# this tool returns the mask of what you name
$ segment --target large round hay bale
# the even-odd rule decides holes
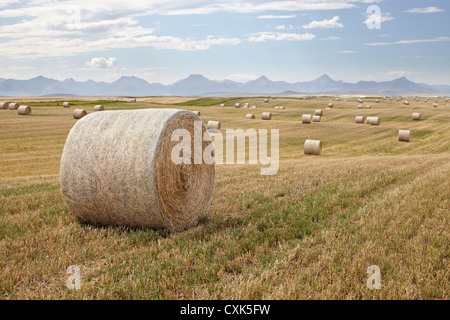
[[[336,101],[340,101],[340,97],[339,99],[337,96]]]
[[[256,118],[254,114],[247,114],[246,117],[246,119],[255,119]]]
[[[21,106],[17,103],[10,103],[8,107],[9,110],[19,110],[17,109]]]
[[[321,155],[322,151],[322,142],[318,140],[306,140],[304,146],[304,154],[307,155]]]
[[[268,103],[269,101],[268,97],[267,99],[266,97],[264,100],[265,103]]]
[[[363,109],[363,105],[358,105],[358,109]]]
[[[366,123],[374,126],[377,126],[381,124],[381,119],[378,117],[368,117],[366,122],[368,122]]]
[[[302,114],[302,123],[305,124],[310,124],[312,120],[312,116],[308,114],[304,114],[303,116]]]
[[[30,115],[32,111],[30,107],[28,106],[20,106],[18,109],[18,114],[21,115]]]
[[[407,101],[404,101],[405,106],[406,105],[409,105],[410,104],[409,101],[405,100]]]
[[[376,103],[380,103],[380,100],[378,99],[375,100]]]
[[[80,219],[98,225],[120,225],[133,227],[164,228],[177,231],[196,225],[201,217],[206,215],[212,199],[215,173],[214,163],[208,164],[204,161],[197,165],[195,158],[194,128],[200,119],[191,112],[171,109],[145,109],[139,110],[110,111],[93,113],[77,122],[69,133],[61,160],[60,181],[63,198],[70,212]],[[192,137],[190,142],[191,152],[179,148],[181,141],[172,141],[172,135],[176,129],[184,129]],[[203,124],[201,126],[203,136],[199,146],[203,151],[212,143]],[[174,154],[179,157],[180,165],[174,159]]]
[[[71,105],[70,102],[64,102],[63,105],[64,108],[70,108]]]
[[[75,109],[73,113],[74,120],[75,119],[80,119],[86,116],[87,114],[86,110],[82,109]]]
[[[312,117],[312,122],[321,122],[321,116],[315,115]]]
[[[244,106],[244,108],[249,108],[249,103],[245,103]]]
[[[241,108],[241,104],[239,103],[235,103],[235,108]]]
[[[439,107],[438,106],[438,103],[434,103],[433,106],[435,108]]]
[[[220,130],[221,126],[221,123],[218,121],[208,121],[207,125],[206,127],[208,131],[215,130]]]
[[[419,113],[413,113],[412,116],[412,120],[420,120],[421,118],[421,114]]]
[[[333,103],[329,103],[328,106],[329,108],[333,108]]]
[[[371,109],[371,105],[366,105],[365,108],[367,109]]]
[[[8,105],[10,105],[6,102],[0,102],[0,109],[8,109]]]
[[[201,116],[201,112],[199,111],[192,111],[192,113],[193,113],[199,117]]]
[[[262,120],[270,120],[272,119],[272,115],[271,112],[263,112],[262,115]]]
[[[103,105],[96,105],[94,108],[94,110],[95,112],[100,111],[104,111],[105,109]]]
[[[315,110],[315,115],[318,116],[323,116],[323,110],[317,109],[319,110]]]
[[[253,107],[252,105],[252,109],[256,109],[258,107],[254,105]]]
[[[225,107],[225,104],[220,104],[220,107]]]
[[[398,139],[399,141],[408,142],[410,141],[410,130],[399,130],[399,134]]]
[[[130,103],[135,103],[138,101],[134,98],[132,99],[130,99]]]
[[[358,124],[363,124],[364,122],[364,116],[356,116],[355,118],[355,122]]]

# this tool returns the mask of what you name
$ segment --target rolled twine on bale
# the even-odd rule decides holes
[[[272,118],[272,114],[269,112],[263,112],[262,115],[262,120],[271,120]]]
[[[94,108],[94,110],[95,112],[100,111],[104,111],[104,106],[102,105],[96,105]]]
[[[208,131],[215,130],[220,130],[221,126],[221,123],[218,121],[208,121],[207,126],[206,126]]]
[[[70,108],[71,105],[70,102],[64,102],[63,105],[64,108]]]
[[[315,115],[318,116],[323,116],[323,110],[315,110]]]
[[[10,103],[8,107],[9,110],[19,110],[17,109],[21,106],[17,103]]]
[[[8,109],[8,103],[6,102],[0,102],[0,109]]]
[[[80,219],[98,225],[118,225],[134,227],[165,228],[177,231],[196,225],[199,219],[207,214],[213,193],[215,169],[213,164],[208,164],[204,161],[195,165],[194,129],[201,120],[191,112],[171,109],[145,109],[139,110],[109,111],[90,114],[75,124],[68,136],[61,161],[60,177],[61,189],[64,201],[71,213]],[[185,158],[180,165],[171,160],[175,147],[180,144],[180,140],[172,141],[172,135],[176,129],[185,129],[192,138],[187,144],[191,147],[192,153],[181,149],[176,155]],[[211,139],[204,126],[201,124],[202,142],[198,147],[202,150],[210,149]]]
[[[410,130],[399,130],[399,134],[398,139],[399,141],[408,142],[410,141]]]
[[[255,115],[253,114],[247,114],[246,117],[246,119],[255,119]]]
[[[18,114],[21,115],[30,115],[31,113],[31,108],[28,106],[20,106],[18,109]]]
[[[75,119],[80,119],[86,116],[87,114],[86,110],[82,109],[75,109],[73,113],[74,120]]]
[[[372,126],[377,126],[381,124],[381,119],[378,117],[368,117],[367,120],[367,124],[374,125]]]
[[[357,124],[363,124],[364,122],[364,116],[356,116],[355,121]]]
[[[413,113],[412,116],[412,120],[420,120],[421,118],[421,114],[419,113]]]
[[[303,115],[302,116],[302,123],[305,124],[310,124],[312,120],[312,116],[310,115],[305,114]]]
[[[315,122],[321,122],[321,116],[318,116],[316,115],[312,117],[312,121]]]
[[[317,140],[306,140],[304,146],[304,154],[307,155],[321,155],[322,151],[322,145],[321,141]]]

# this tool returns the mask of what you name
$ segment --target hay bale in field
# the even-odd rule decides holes
[[[18,110],[18,114],[21,115],[30,115],[32,111],[30,107],[28,106],[21,106],[16,110]]]
[[[409,101],[404,101],[405,106],[406,105],[409,105],[410,104]]]
[[[263,102],[268,103],[269,101],[269,99],[267,98],[263,100],[265,101]]]
[[[130,103],[135,103],[138,101],[134,98],[132,99],[130,99]]]
[[[367,109],[371,109],[371,105],[366,105],[365,109],[366,108]]]
[[[247,114],[246,117],[246,119],[255,119],[256,118],[254,114]]]
[[[74,120],[75,119],[80,119],[86,116],[87,114],[86,110],[82,109],[75,109],[73,113]]]
[[[64,102],[63,105],[64,108],[70,108],[71,105],[70,102]]]
[[[252,106],[252,109],[256,109],[258,107],[256,106]]]
[[[329,103],[328,106],[329,108],[333,108],[333,103]]]
[[[358,105],[358,109],[363,109],[363,105]]]
[[[357,102],[361,104],[363,103],[363,100],[361,99],[357,99]]]
[[[241,104],[239,103],[235,103],[235,108],[241,108]]]
[[[420,120],[421,118],[421,114],[419,113],[413,113],[412,116],[412,120]]]
[[[379,126],[381,123],[381,119],[378,117],[368,117],[367,120],[367,124],[369,124],[375,126]]]
[[[331,108],[327,107],[326,110],[331,110]]]
[[[434,103],[433,106],[435,108],[439,107],[438,106],[438,103]]]
[[[263,112],[262,115],[262,120],[270,120],[272,119],[272,115],[271,112]]]
[[[283,106],[276,106],[275,109],[281,110],[285,110],[285,107]]]
[[[225,104],[220,104],[220,107],[225,107]]]
[[[208,131],[216,130],[220,130],[221,126],[221,123],[218,121],[208,121],[207,125],[206,127]]]
[[[315,115],[318,116],[323,116],[323,110],[319,109],[317,110],[315,110]]]
[[[19,110],[17,109],[21,106],[17,103],[10,103],[8,107],[9,110]]]
[[[375,100],[376,103],[380,103],[380,100],[378,99]]]
[[[94,110],[95,112],[100,111],[104,111],[105,109],[103,105],[96,105],[94,108]]]
[[[340,101],[340,98],[336,98],[336,101]]]
[[[306,140],[304,146],[304,154],[307,155],[321,155],[322,151],[322,142],[318,140]]]
[[[410,130],[399,130],[398,141],[409,142],[410,140]]]
[[[312,117],[312,122],[321,122],[321,116],[315,115]]]
[[[147,109],[139,110],[108,111],[93,113],[77,122],[69,133],[61,160],[60,180],[63,199],[71,213],[82,220],[98,225],[120,225],[134,227],[157,228],[166,228],[177,231],[196,225],[201,217],[207,214],[213,193],[215,169],[214,164],[208,164],[203,161],[199,164],[195,164],[194,139],[187,145],[191,147],[192,152],[176,148],[180,146],[180,140],[172,141],[172,135],[176,129],[184,129],[193,137],[196,124],[201,120],[189,111],[166,109]],[[205,127],[201,124],[202,137],[206,137],[199,147],[203,151],[212,144]],[[174,154],[181,163],[174,162]]]
[[[312,116],[308,114],[304,114],[303,116],[302,114],[302,123],[305,124],[310,124],[312,120]]]
[[[192,113],[193,113],[199,117],[201,116],[201,115],[200,111],[192,111]]]
[[[364,116],[356,116],[355,118],[355,122],[358,124],[363,124],[365,119]]]
[[[8,109],[9,104],[6,102],[0,102],[0,109]]]
[[[244,108],[249,108],[249,103],[245,103],[244,106]]]

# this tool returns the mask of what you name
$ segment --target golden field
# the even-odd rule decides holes
[[[308,99],[278,98],[264,104],[264,97],[246,98],[206,98],[144,97],[131,104],[128,98],[77,98],[71,99],[32,98],[0,100],[24,102],[32,108],[31,116],[19,116],[16,111],[0,110],[0,299],[448,299],[450,295],[450,108],[444,99],[440,99],[438,108],[433,108],[433,98],[429,102],[409,100],[410,105],[388,100],[375,103],[375,98],[366,98],[363,105],[371,104],[372,109],[359,110],[355,98],[333,102],[335,108],[326,110],[330,97]],[[280,170],[276,176],[260,176],[260,165],[217,165],[216,184],[210,212],[197,227],[175,234],[164,230],[133,229],[122,227],[99,227],[80,223],[66,210],[59,188],[59,164],[66,137],[76,121],[72,116],[73,109],[84,108],[90,113],[96,104],[103,104],[106,110],[149,108],[174,108],[200,111],[202,120],[221,121],[222,129],[280,129]],[[371,265],[380,266],[382,289],[371,291],[366,287],[366,270]],[[80,290],[68,290],[66,268],[71,265],[81,266],[82,286]],[[320,157],[303,155],[303,144],[306,139],[322,140],[324,153]],[[306,125],[301,124],[301,114],[313,114],[316,109],[324,109],[323,122]],[[354,123],[356,115],[381,117],[381,125],[377,127]],[[411,143],[398,142],[398,129],[411,130]],[[234,109],[235,102],[257,105],[257,109]],[[260,121],[263,111],[272,111],[272,121]],[[412,112],[421,112],[422,121],[411,121]],[[245,120],[246,113],[254,113],[257,120]],[[71,109],[62,108],[62,101],[71,101]],[[274,106],[285,106],[287,110],[276,110]]]

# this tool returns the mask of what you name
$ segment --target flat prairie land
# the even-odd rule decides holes
[[[366,98],[363,104],[373,108],[358,110],[356,99],[333,101],[334,107],[326,111],[330,97],[306,99],[276,98],[264,104],[264,97],[244,98],[162,98],[144,97],[131,104],[128,98],[0,99],[23,102],[32,107],[31,116],[19,116],[16,111],[0,110],[0,299],[450,299],[450,108],[444,99],[440,99],[438,108],[433,108],[434,99],[427,102],[410,100],[410,105],[388,100],[375,103],[375,98]],[[223,133],[227,129],[280,129],[280,167],[277,175],[261,176],[259,165],[217,165],[215,190],[209,214],[194,228],[176,234],[163,230],[135,229],[123,227],[100,227],[81,223],[69,213],[62,200],[59,183],[60,159],[66,138],[75,121],[71,115],[75,108],[84,108],[91,113],[95,104],[103,104],[106,110],[154,108],[174,108],[200,111],[202,121],[216,120],[221,122]],[[82,282],[80,291],[66,288],[67,268],[72,265],[80,266]],[[320,156],[304,156],[302,147],[306,139],[322,140],[324,153]],[[380,266],[381,290],[367,289],[367,268],[372,265]],[[321,123],[301,124],[301,114],[313,114],[315,109],[324,109]],[[355,123],[356,115],[381,117],[379,127]],[[398,129],[411,130],[411,141],[407,143],[398,141]],[[233,108],[236,102],[254,104],[257,109]],[[261,121],[261,112],[272,112],[272,121]],[[412,112],[421,112],[421,121],[412,121]],[[256,120],[245,120],[246,113],[256,114]],[[71,109],[62,108],[62,101],[71,101]],[[285,106],[286,110],[277,110],[274,106]]]

